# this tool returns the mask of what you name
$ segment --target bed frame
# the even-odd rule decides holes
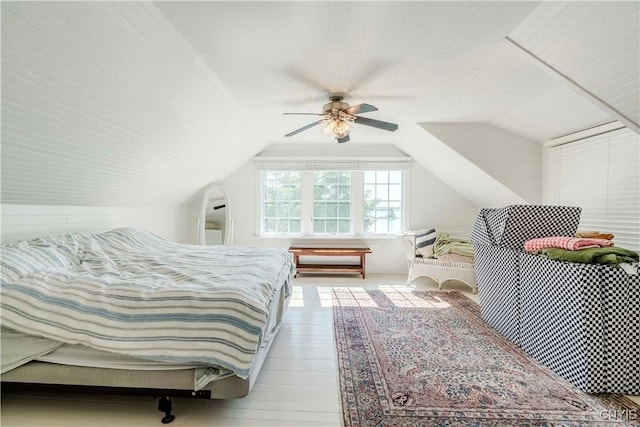
[[[158,409],[165,414],[161,422],[165,424],[173,421],[171,397],[187,397],[211,399],[229,399],[240,398],[248,395],[254,384],[281,325],[284,314],[291,298],[284,296],[284,285],[276,295],[270,310],[270,331],[262,342],[253,362],[247,380],[234,375],[214,380],[198,391],[194,389],[195,368],[168,370],[135,370],[88,367],[33,361],[0,375],[3,386],[24,388],[28,385],[55,385],[57,391],[65,387],[76,390],[80,386],[109,393],[122,394],[146,394],[159,398]]]

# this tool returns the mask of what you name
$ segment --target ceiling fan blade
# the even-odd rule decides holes
[[[323,119],[322,119],[307,125],[303,127],[289,133],[285,135],[285,137],[289,137],[297,134],[301,132],[317,125],[323,122],[325,120]]]
[[[370,126],[389,131],[394,131],[398,129],[398,125],[393,123],[357,116],[356,115],[355,122],[363,125]]]
[[[350,139],[349,135],[344,136],[346,137],[341,138],[337,138],[335,139],[339,142],[337,143],[344,143],[349,141]]]
[[[375,111],[379,111],[376,107],[369,104],[363,103],[364,104],[355,105],[348,108],[343,111],[346,113],[352,115],[354,115],[362,113],[366,113]]]

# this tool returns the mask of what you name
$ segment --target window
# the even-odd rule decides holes
[[[402,171],[364,171],[364,198],[363,217],[364,231],[367,233],[398,233],[402,228]]]
[[[301,172],[283,171],[269,171],[264,173],[263,186],[262,190],[263,198],[263,229],[266,234],[296,234],[301,232],[302,219],[301,214]]]
[[[314,186],[313,197],[313,234],[340,235],[351,234],[351,172],[345,171],[315,171],[313,174],[313,182]]]
[[[551,148],[548,150],[546,175],[547,179],[545,201],[550,204],[578,206],[582,208],[580,229],[594,230],[615,235],[615,245],[634,250],[640,250],[640,170],[639,166],[640,148],[637,135],[627,128],[618,130]]]
[[[261,175],[262,200],[260,234],[265,235],[345,236],[362,235],[379,235],[394,234],[400,231],[405,220],[405,171],[397,170],[353,170],[276,171],[262,170]]]

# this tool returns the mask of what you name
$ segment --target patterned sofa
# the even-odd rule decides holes
[[[578,225],[581,209],[577,207],[526,205],[515,205],[497,209],[481,209],[477,217],[471,237],[474,247],[479,297],[483,319],[515,344],[582,390],[592,393],[608,392],[640,395],[640,276],[627,274],[622,268],[591,264],[582,264],[552,260],[524,252],[522,248],[525,241],[540,237],[574,235]]]

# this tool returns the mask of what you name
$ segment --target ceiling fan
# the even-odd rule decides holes
[[[375,107],[365,103],[352,106],[343,101],[343,94],[337,93],[331,93],[329,97],[330,102],[324,105],[321,113],[282,113],[288,115],[312,115],[321,116],[321,119],[289,133],[284,137],[290,137],[310,128],[325,122],[324,133],[334,138],[340,143],[344,143],[350,140],[349,134],[351,129],[351,124],[356,123],[389,131],[394,131],[398,129],[398,125],[393,123],[362,117],[355,114],[366,113],[379,110]]]

